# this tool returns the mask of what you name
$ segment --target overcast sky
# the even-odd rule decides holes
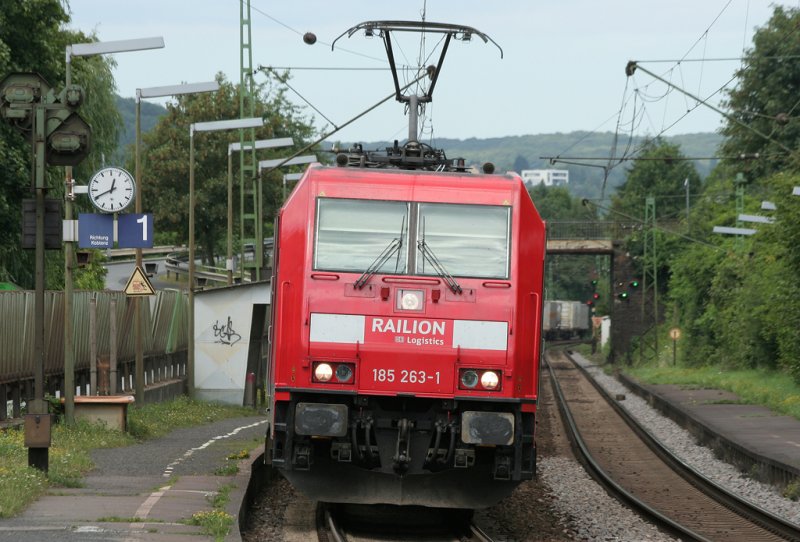
[[[369,0],[306,0],[284,1],[251,0],[253,65],[317,69],[293,71],[292,87],[330,120],[308,108],[317,128],[342,124],[394,91],[390,71],[362,69],[387,67],[382,40],[357,35],[341,38],[332,52],[330,44],[351,27],[368,20],[420,20],[424,9],[426,21],[470,25],[496,41],[504,51],[478,40],[452,42],[424,122],[425,131],[436,136],[464,139],[575,131],[615,131],[622,108],[621,128],[643,134],[676,134],[714,131],[721,125],[720,115],[659,83],[640,70],[630,79],[625,76],[625,64],[632,59],[691,93],[717,103],[740,64],[736,59],[750,46],[754,28],[767,24],[774,3],[763,0],[458,0],[410,0],[406,2]],[[115,75],[119,95],[133,97],[137,88],[208,81],[221,71],[230,81],[239,82],[239,0],[70,0],[73,28],[95,34],[100,41],[162,36],[167,46],[161,50],[117,54]],[[347,142],[405,139],[408,132],[403,106],[391,100],[330,138]],[[399,64],[419,65],[420,39],[407,34],[394,50]],[[424,44],[425,66],[438,56],[439,35],[429,35]],[[301,36],[314,31],[318,40],[314,46],[305,45]],[[306,106],[299,96],[289,93],[294,102]],[[797,8],[798,1],[776,3]],[[682,63],[655,61],[682,59]],[[329,68],[362,68],[357,71]]]

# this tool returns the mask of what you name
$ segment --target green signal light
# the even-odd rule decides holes
[[[632,280],[634,281],[630,281],[629,285],[633,288],[638,288],[639,286],[639,281],[637,280]]]
[[[628,294],[627,292],[623,292],[619,294],[618,295],[619,299],[625,300],[628,299]]]

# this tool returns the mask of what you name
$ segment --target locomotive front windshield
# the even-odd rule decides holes
[[[507,279],[509,274],[510,207],[458,204],[420,203],[326,198],[318,198],[317,203],[316,236],[314,258],[314,270],[363,272],[370,270],[375,273],[394,274],[439,275],[442,268],[450,276]]]
[[[315,269],[324,270],[362,272],[375,262],[377,257],[385,252],[392,252],[375,271],[382,273],[398,273],[403,274],[407,273],[406,253],[408,225],[409,204],[403,202],[319,198],[318,203],[315,260]]]

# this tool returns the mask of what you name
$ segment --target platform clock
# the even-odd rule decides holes
[[[98,210],[108,213],[120,212],[129,206],[134,200],[136,193],[136,185],[134,177],[125,169],[117,167],[106,167],[95,172],[89,181],[88,192],[91,202]]]

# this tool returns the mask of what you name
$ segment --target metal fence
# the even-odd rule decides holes
[[[642,230],[643,222],[633,221],[622,222],[618,221],[547,221],[547,228],[548,240],[622,240]],[[658,229],[667,233],[678,234],[685,233],[685,224],[677,220],[660,220],[658,224]]]
[[[79,291],[74,293],[72,317],[76,383],[82,393],[96,393],[89,389],[92,350],[96,351],[97,359],[101,364],[116,357],[118,368],[115,388],[121,391],[131,390],[132,386],[133,364],[135,356],[134,317],[135,303],[122,292],[110,291]],[[34,352],[35,330],[35,291],[1,291],[0,296],[0,312],[3,324],[0,328],[0,422],[7,417],[6,402],[13,403],[13,416],[18,417],[21,402],[31,397],[35,366]],[[141,303],[146,380],[148,384],[185,375],[185,354],[188,344],[188,301],[185,293],[175,290],[161,290]],[[45,388],[47,393],[54,394],[59,390],[63,397],[64,355],[64,300],[62,291],[47,291],[45,295],[44,339],[45,343]],[[116,328],[116,356],[112,356],[111,332]]]
[[[634,232],[641,229],[642,225],[638,222],[600,221],[548,221],[547,226],[547,231],[548,239],[555,240],[575,240],[579,239],[592,240],[621,239],[629,236]]]

